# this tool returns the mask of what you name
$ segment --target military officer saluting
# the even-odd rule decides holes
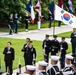
[[[34,65],[35,63],[36,55],[36,51],[32,44],[32,41],[29,41],[28,44],[25,44],[22,50],[24,53],[25,66],[28,65]]]
[[[43,40],[42,49],[43,47],[44,58],[45,62],[48,62],[49,58],[49,53],[51,50],[51,42],[49,38],[49,35],[46,35],[45,38],[45,40]]]
[[[44,61],[39,61],[38,64],[38,74],[36,75],[47,75],[46,70],[46,68],[48,65],[49,64]]]
[[[65,42],[65,37],[62,37],[60,44],[60,55],[61,61],[60,59],[61,64],[59,65],[61,65],[61,69],[63,69],[65,66],[65,60],[66,50],[68,49],[68,45],[66,41]]]
[[[57,39],[57,35],[54,35],[53,38],[55,39],[52,40],[51,51],[51,55],[56,55],[57,54],[59,49],[60,49],[60,45],[58,40]]]
[[[28,64],[26,54],[28,50],[28,46],[30,42],[30,38],[26,38],[26,42],[23,47],[21,51],[24,52],[24,56],[25,66]]]
[[[60,73],[59,69],[57,65],[59,58],[58,56],[51,56],[51,63],[48,70],[47,71],[48,75],[60,75]]]

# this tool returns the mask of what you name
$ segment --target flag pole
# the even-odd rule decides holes
[[[53,32],[53,37],[55,34],[55,20],[52,21],[54,21]]]
[[[55,34],[55,19],[52,21],[54,21],[53,32],[53,37]],[[54,3],[54,12],[55,10],[55,1]],[[55,18],[55,12],[53,13],[54,15]]]

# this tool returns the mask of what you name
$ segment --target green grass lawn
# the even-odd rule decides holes
[[[25,43],[25,39],[16,39],[4,38],[0,38],[0,52],[1,66],[4,71],[5,71],[4,57],[3,52],[3,51],[6,46],[8,41],[11,41],[12,42],[12,46],[15,50],[15,59],[13,67],[15,70],[17,68],[19,60],[19,58],[22,65],[23,66],[24,66],[24,62],[23,55],[25,53],[21,52],[21,50],[22,48]],[[39,41],[33,40],[33,44],[36,49],[37,55],[36,62],[42,60],[43,60],[42,46],[42,41]],[[69,50],[68,48],[67,53],[70,53],[71,51],[71,45],[69,45]]]
[[[70,38],[70,36],[72,32],[71,30],[70,32],[66,32],[58,34],[56,35],[59,37],[63,37]]]

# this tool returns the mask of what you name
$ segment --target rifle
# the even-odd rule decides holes
[[[60,56],[59,54],[60,58],[60,71],[61,69],[61,58],[62,60],[61,56],[63,47],[62,49],[62,44],[61,42],[60,49]]]
[[[17,69],[17,74],[15,75],[17,75],[21,74],[21,67],[20,58],[19,61]]]

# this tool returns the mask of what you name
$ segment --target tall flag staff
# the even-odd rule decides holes
[[[38,23],[37,21],[38,25],[38,30],[40,30],[41,24],[42,15],[41,14],[41,0],[38,0],[38,1],[34,9],[38,12],[38,18],[37,16],[38,19]]]
[[[53,33],[53,37],[55,34],[55,23],[54,16],[55,4],[53,0],[52,1],[52,2],[48,8],[49,13],[53,16],[51,17],[54,22]]]

